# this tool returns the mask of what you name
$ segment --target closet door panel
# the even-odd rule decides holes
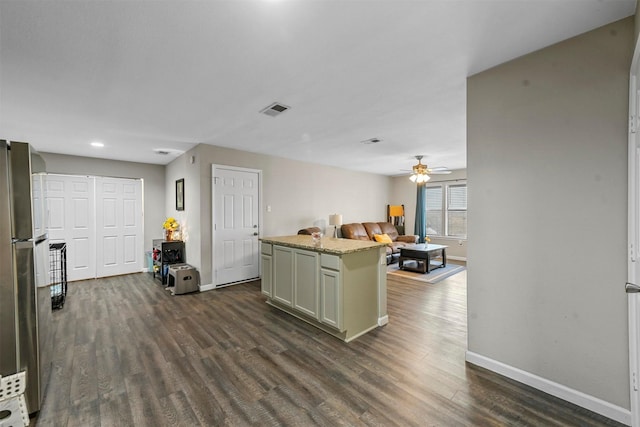
[[[142,271],[143,265],[143,235],[142,212],[142,184],[141,180],[96,177],[96,206],[97,272],[98,277],[133,273]]]
[[[46,189],[46,207],[48,214],[48,235],[51,243],[64,241],[67,245],[67,276],[69,281],[83,280],[95,278],[96,264],[95,235],[95,223],[94,219],[95,207],[95,195],[94,178],[86,176],[74,176],[49,174],[45,177]]]

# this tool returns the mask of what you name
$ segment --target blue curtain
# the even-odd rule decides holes
[[[418,183],[417,186],[416,213],[415,217],[414,234],[419,235],[419,243],[424,243],[426,235],[426,187],[425,183]]]

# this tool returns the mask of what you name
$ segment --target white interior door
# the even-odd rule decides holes
[[[256,170],[213,165],[212,169],[213,183],[212,207],[213,217],[213,278],[215,287],[259,278],[259,247],[258,242],[260,226],[260,185],[261,172]]]
[[[640,398],[638,373],[640,368],[640,294],[640,262],[638,262],[640,238],[640,149],[638,126],[640,122],[640,91],[640,39],[636,45],[630,75],[629,110],[629,119],[628,192],[629,213],[628,218],[628,247],[629,251],[628,264],[628,283],[626,284],[628,304],[630,384],[631,422],[632,427],[640,427]]]
[[[96,177],[96,255],[97,277],[101,277],[140,272],[143,266],[143,238],[144,232],[142,222],[142,180]]]
[[[50,175],[46,176],[46,194],[48,217],[48,231],[50,242],[54,243],[64,241],[67,245],[67,276],[69,281],[81,280],[95,278],[96,265],[95,246],[95,222],[94,218],[95,206],[94,202],[95,198],[94,181],[92,177],[82,176]]]

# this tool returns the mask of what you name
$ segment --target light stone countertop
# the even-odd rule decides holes
[[[312,236],[306,235],[293,235],[291,236],[265,237],[260,239],[262,242],[297,248],[310,250],[318,252],[338,255],[374,249],[385,246],[386,244],[373,241],[368,241],[327,237],[322,237],[319,245],[314,245]]]

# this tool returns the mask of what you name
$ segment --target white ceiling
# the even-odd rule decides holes
[[[0,1],[0,138],[31,142],[39,151],[161,164],[166,164],[198,142],[387,175],[398,175],[415,164],[414,155],[423,154],[425,164],[455,169],[466,168],[466,77],[519,56],[633,14],[637,0],[483,0],[411,1],[322,0],[146,1]],[[276,101],[292,107],[276,118],[258,114],[261,109]],[[100,140],[106,147],[97,150],[88,144]],[[154,149],[176,150],[173,154],[161,156]],[[377,145],[360,143],[371,138],[382,139]]]

